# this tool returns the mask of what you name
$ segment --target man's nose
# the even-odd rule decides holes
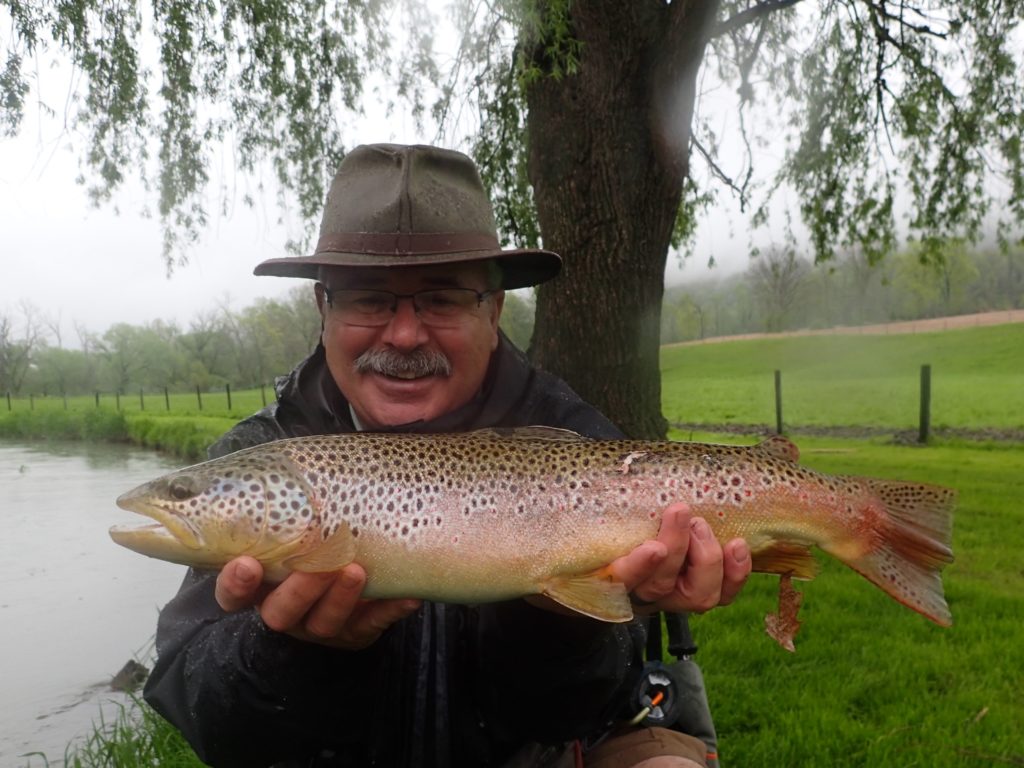
[[[415,310],[412,298],[411,297],[397,298],[394,313],[388,324],[384,327],[383,341],[396,348],[403,349],[412,349],[423,344],[429,339],[425,325],[421,320]]]

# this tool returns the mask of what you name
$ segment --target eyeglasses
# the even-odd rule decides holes
[[[394,316],[400,299],[411,299],[417,316],[425,325],[441,328],[457,327],[469,318],[495,291],[491,290],[480,292],[467,288],[450,288],[423,290],[408,294],[398,294],[389,291],[368,289],[329,289],[321,284],[327,303],[343,323],[363,327],[377,327],[387,325]]]

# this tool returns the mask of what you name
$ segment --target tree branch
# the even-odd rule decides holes
[[[802,0],[765,0],[719,23],[712,31],[710,37],[720,37],[731,33],[772,13],[795,5]]]
[[[742,187],[737,185],[735,181],[724,172],[717,164],[711,155],[707,150],[695,136],[691,135],[691,144],[705,160],[713,175],[729,187],[740,198],[741,211],[745,209],[747,200],[746,189],[750,174],[748,173],[747,178]]]

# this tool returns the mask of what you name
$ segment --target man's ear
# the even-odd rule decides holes
[[[504,302],[505,294],[505,290],[500,290],[492,294],[493,306],[492,322],[495,328],[497,328]]]
[[[492,351],[497,348],[499,341],[499,322],[504,302],[505,292],[502,290],[494,293],[491,298],[492,302],[491,320],[492,328],[492,340],[491,347]]]

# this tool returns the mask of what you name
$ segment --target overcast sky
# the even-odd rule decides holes
[[[238,310],[259,297],[279,297],[296,283],[292,279],[252,276],[252,269],[262,259],[284,255],[289,230],[277,222],[280,216],[272,192],[257,198],[256,210],[245,207],[239,191],[227,217],[213,216],[199,243],[189,251],[189,263],[167,278],[161,254],[160,221],[142,216],[143,207],[155,203],[132,178],[112,202],[94,209],[83,187],[75,183],[85,142],[63,128],[63,115],[49,118],[30,108],[18,137],[0,140],[0,313],[19,318],[19,302],[27,301],[61,324],[64,346],[77,346],[75,324],[100,334],[116,322],[141,324],[157,319],[173,321],[186,329],[191,318],[225,303]],[[747,262],[747,238],[731,236],[729,223],[717,215],[700,227],[697,249],[684,268],[687,279],[707,275],[708,256],[714,252],[719,274],[743,268]],[[347,133],[349,146],[365,142],[394,141],[402,143],[431,142],[434,136],[417,134],[412,120],[396,114],[387,120],[365,119]],[[251,188],[255,186],[226,169],[228,187]],[[679,280],[678,259],[670,254],[667,276],[672,283]],[[49,73],[46,77],[66,90],[67,81]],[[732,223],[743,231],[741,217]]]

